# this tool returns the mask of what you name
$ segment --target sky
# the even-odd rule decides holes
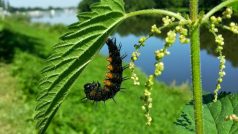
[[[9,1],[11,6],[16,7],[41,7],[46,8],[50,6],[57,7],[65,7],[74,6],[76,7],[81,0],[7,0]]]

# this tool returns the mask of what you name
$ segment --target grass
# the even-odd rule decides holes
[[[30,102],[26,102],[25,99],[26,97],[21,90],[18,89],[18,85],[16,79],[10,75],[10,66],[5,64],[0,64],[0,93],[0,133],[3,134],[23,134],[25,133],[30,134],[34,129],[32,117],[33,113],[32,105],[30,105]]]
[[[153,89],[153,107],[152,111],[153,121],[153,125],[150,127],[145,126],[145,119],[141,108],[142,104],[143,89],[144,90],[143,84],[139,86],[134,86],[130,80],[123,82],[122,87],[127,88],[120,92],[115,97],[116,103],[112,100],[108,100],[105,104],[103,103],[93,104],[91,101],[85,102],[80,101],[84,96],[83,89],[83,85],[88,82],[97,81],[102,82],[107,71],[105,66],[108,64],[103,56],[97,55],[87,68],[83,72],[72,87],[67,97],[55,117],[47,132],[50,134],[76,134],[80,133],[91,134],[95,133],[100,134],[114,133],[117,134],[125,133],[136,134],[140,133],[144,134],[149,133],[173,133],[174,127],[173,123],[180,114],[183,107],[190,99],[190,94],[188,86],[174,87],[176,86],[170,86],[157,82]],[[9,134],[30,134],[35,133],[34,126],[35,125],[32,119],[34,115],[34,109],[36,104],[35,99],[37,91],[37,86],[34,82],[38,81],[38,74],[43,65],[41,62],[42,58],[28,51],[21,50],[16,53],[12,62],[8,64],[1,64],[0,69],[0,133]],[[26,36],[28,38],[37,38],[39,43],[38,46],[44,48],[46,55],[50,49],[50,46],[58,40],[59,33],[50,31],[49,28],[40,27],[26,22],[21,23],[14,21],[10,21],[9,24],[6,24],[12,33],[19,33]],[[145,74],[138,70],[137,71],[141,83],[145,82],[146,78]],[[126,70],[124,76],[130,76],[129,70]],[[34,92],[25,92],[28,87],[30,91],[33,89]],[[12,34],[13,38],[17,34]],[[24,44],[27,46],[32,44]]]

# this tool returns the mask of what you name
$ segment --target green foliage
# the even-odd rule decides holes
[[[189,0],[124,0],[125,2],[125,7],[126,11],[134,11],[138,10],[154,8],[167,9],[173,9],[176,11],[183,9],[184,11],[188,11],[189,4]],[[199,6],[202,10],[206,10],[206,11],[217,5],[223,1],[221,0],[208,0],[210,1],[204,0],[200,0],[199,2]],[[90,5],[96,2],[99,2],[99,0],[83,0],[79,3],[78,8],[81,11],[90,11],[89,5]]]
[[[67,27],[63,24],[56,24],[49,27],[49,29],[50,33],[52,31],[53,32],[57,32],[61,34],[63,34],[66,30],[67,32]]]
[[[83,13],[79,15],[81,21],[70,26],[70,32],[64,35],[61,39],[63,40],[54,47],[54,51],[50,57],[48,58],[46,67],[42,71],[44,77],[42,79],[39,86],[42,91],[41,95],[37,99],[39,102],[36,108],[38,112],[35,117],[38,121],[37,122],[37,128],[39,129],[39,133],[44,133],[48,126],[61,104],[63,100],[67,94],[70,87],[85,67],[90,61],[91,57],[95,55],[102,46],[109,35],[119,23],[123,20],[124,12],[124,4],[122,0],[102,0],[101,2],[93,5],[92,8],[92,12]]]
[[[0,23],[2,28],[0,34],[0,60],[6,62],[11,63],[13,58],[14,58],[16,50],[27,51],[27,52],[39,57],[43,58],[47,57],[51,48],[51,44],[52,44],[58,40],[58,35],[59,37],[58,31],[54,30],[51,26],[49,26],[42,24],[41,25],[37,24],[32,24],[24,19],[19,19],[18,17],[12,16],[14,17],[7,17],[3,20]]]
[[[233,4],[232,7],[234,11],[238,12],[238,4]]]
[[[199,0],[199,7],[201,10],[205,10],[208,11],[208,10],[213,8],[215,6],[221,3],[223,1],[221,0],[208,0],[210,1],[204,0]]]
[[[203,96],[204,102],[203,100],[204,122],[204,133],[207,134],[218,134],[216,133],[223,134],[233,134],[238,133],[238,123],[235,121],[226,121],[226,117],[232,114],[238,114],[238,95],[236,94],[232,94],[228,95],[225,93],[223,93],[219,95],[219,99],[217,102],[213,102],[213,95],[211,94],[205,95]],[[176,122],[177,126],[176,132],[179,134],[191,134],[195,133],[194,113],[193,106],[194,105],[190,104],[185,107],[181,116]]]
[[[130,12],[131,11],[135,11],[139,10],[146,9],[154,8],[156,5],[155,1],[153,0],[138,0],[140,1],[136,0],[124,0],[126,4],[125,3],[125,7],[126,11]]]
[[[154,0],[138,0],[140,1],[136,0],[124,0],[125,4],[125,7],[126,11],[131,12],[129,11],[134,11],[144,9],[154,8],[155,7],[155,3]],[[90,5],[94,3],[101,1],[99,0],[83,0],[79,3],[78,7],[79,11],[83,12],[88,11],[90,11]]]
[[[83,0],[79,3],[78,8],[79,10],[83,12],[88,11],[92,10],[90,9],[90,5],[94,3],[99,2],[99,0]]]
[[[51,26],[35,24],[31,24],[23,18],[21,19],[18,17],[12,16],[14,17],[8,17],[4,19],[1,23],[3,28],[0,33],[0,60],[4,61],[13,65],[11,69],[12,75],[16,77],[18,81],[20,89],[22,89],[25,94],[30,97],[35,97],[39,90],[37,85],[40,77],[40,71],[42,67],[42,59],[48,55],[48,51],[50,46],[45,44],[50,44],[53,42],[57,41],[58,35],[55,29],[63,26],[54,26],[56,27]]]
[[[5,5],[4,0],[0,0],[0,7],[5,8]]]
[[[39,40],[36,38],[30,37],[20,33],[18,33],[8,28],[4,28],[0,33],[0,38],[1,42],[0,43],[0,59],[1,59],[7,62],[11,62],[11,61],[14,56],[16,49],[19,49],[23,51],[27,51],[39,56],[44,57],[45,54],[42,52],[44,52],[43,48],[44,49],[40,44]]]
[[[13,77],[12,76],[10,72],[11,68],[12,65],[1,63],[0,64],[0,94],[0,124],[0,133],[3,134],[33,134],[34,132],[34,127],[32,124],[35,122],[32,118],[34,111],[33,107],[34,103],[27,101],[26,103],[26,96],[19,87],[18,84],[17,80]]]
[[[37,86],[41,76],[40,70],[41,70],[43,64],[42,59],[35,56],[31,54],[25,52],[17,51],[17,53],[15,55],[15,57],[12,66],[12,73],[17,79],[21,89],[22,89],[25,94],[29,97],[35,97],[39,92],[38,86]]]

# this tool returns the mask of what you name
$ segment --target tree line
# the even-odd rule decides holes
[[[184,9],[186,12],[186,10],[189,6],[189,0],[124,0],[125,4],[126,11],[129,11],[127,12],[143,9],[153,8],[168,9]],[[208,10],[225,0],[199,0],[199,5],[200,9],[207,11]],[[90,9],[90,4],[101,1],[99,0],[83,0],[79,3],[78,8],[81,11],[89,11]]]

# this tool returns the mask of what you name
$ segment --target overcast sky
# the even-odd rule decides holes
[[[11,6],[18,7],[47,7],[51,6],[56,7],[62,7],[77,6],[78,4],[81,0],[7,0],[9,1]]]

